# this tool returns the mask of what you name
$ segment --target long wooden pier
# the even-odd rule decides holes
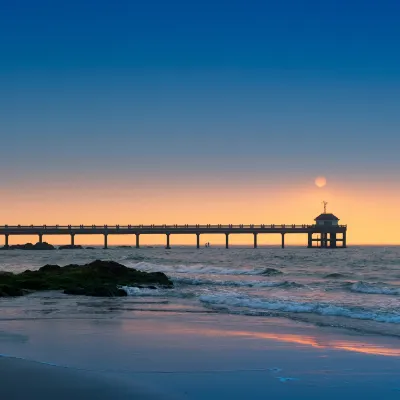
[[[258,235],[263,234],[281,234],[281,247],[285,248],[285,235],[290,234],[306,234],[308,239],[307,242],[307,247],[336,248],[344,248],[347,246],[346,241],[347,225],[326,226],[320,225],[271,224],[269,225],[262,224],[260,225],[117,225],[113,226],[105,225],[73,225],[61,226],[57,225],[27,226],[20,225],[14,226],[5,225],[0,227],[0,235],[5,235],[5,248],[9,248],[9,237],[16,235],[37,235],[41,244],[44,236],[57,235],[70,235],[71,239],[71,245],[75,246],[75,235],[104,235],[104,248],[108,248],[108,235],[136,235],[136,248],[140,247],[140,235],[162,234],[166,235],[166,248],[170,250],[170,235],[196,235],[196,247],[200,249],[200,236],[203,234],[221,234],[225,235],[225,247],[229,249],[229,236],[235,234],[252,234],[254,238],[254,248],[257,248],[257,243]]]

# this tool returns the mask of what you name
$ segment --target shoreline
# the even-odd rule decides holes
[[[29,390],[37,391],[37,398],[48,399],[38,394],[49,385],[54,394],[65,385],[80,383],[79,390],[87,390],[101,399],[122,398],[135,394],[136,398],[151,399],[168,398],[197,399],[243,399],[250,394],[252,398],[317,399],[323,396],[328,399],[358,395],[365,399],[382,398],[393,400],[398,398],[398,372],[400,368],[399,339],[372,335],[362,335],[338,329],[333,330],[293,321],[261,317],[257,319],[243,316],[207,314],[162,313],[141,311],[130,318],[91,318],[55,320],[43,318],[3,322],[0,337],[0,353],[8,353],[8,358],[0,355],[0,373],[8,371],[7,386],[9,390],[22,379],[37,373],[38,381],[34,379],[20,390],[27,395]]]

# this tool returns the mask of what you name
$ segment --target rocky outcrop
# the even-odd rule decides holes
[[[5,246],[1,249],[6,250],[53,250],[56,248],[50,244],[46,242],[42,242],[42,243],[39,242],[35,244],[29,243],[28,243],[20,245],[20,244],[15,245]]]
[[[282,275],[283,273],[280,271],[276,269],[272,268],[266,268],[261,274],[261,275],[268,276]]]
[[[106,297],[123,296],[128,294],[120,287],[125,286],[147,288],[171,288],[174,284],[164,273],[158,272],[149,273],[130,268],[116,262],[97,260],[91,263],[83,265],[69,265],[62,267],[55,265],[46,265],[35,271],[27,270],[19,274],[7,273],[0,273],[0,297],[16,296],[20,296],[28,292],[50,290],[61,290],[68,294]]]
[[[63,245],[58,247],[59,250],[67,250],[80,249],[84,249],[84,247],[80,245]]]

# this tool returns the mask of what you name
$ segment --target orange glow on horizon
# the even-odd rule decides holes
[[[308,182],[301,184],[279,184],[254,182],[242,183],[210,181],[203,180],[195,183],[142,182],[132,185],[116,181],[109,184],[95,181],[87,183],[82,182],[64,183],[56,186],[24,187],[23,196],[17,188],[1,188],[0,224],[72,225],[159,224],[283,224],[311,224],[316,216],[323,211],[322,200],[328,200],[328,211],[340,217],[340,223],[348,225],[348,244],[400,244],[400,234],[397,228],[400,224],[400,214],[397,209],[400,187],[390,185],[371,188],[366,183],[355,189],[350,183],[346,186],[333,181],[321,189]],[[104,239],[100,236],[76,236],[76,244],[101,244]],[[287,245],[306,245],[306,235],[287,235]],[[194,244],[196,239],[185,235],[172,235],[172,244]],[[252,244],[252,235],[231,235],[231,244]],[[260,235],[259,240],[260,245],[280,243],[278,235]],[[132,238],[124,236],[109,237],[109,244],[132,244]],[[151,244],[164,244],[164,239],[144,235],[141,242]],[[18,237],[12,236],[10,244],[36,241],[35,237]],[[44,239],[55,244],[68,243],[68,238],[52,236]],[[223,234],[206,238],[213,244],[224,244]]]

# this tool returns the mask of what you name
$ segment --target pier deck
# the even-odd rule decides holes
[[[187,234],[196,235],[197,240],[196,243],[198,249],[200,246],[200,234],[224,234],[226,237],[226,248],[229,248],[229,235],[234,234],[254,234],[254,248],[257,248],[257,239],[259,234],[281,234],[281,244],[283,249],[285,246],[285,234],[308,234],[308,247],[327,247],[331,248],[346,247],[346,239],[347,225],[341,225],[333,226],[284,224],[236,225],[224,225],[218,224],[216,225],[102,225],[70,225],[64,226],[58,225],[26,226],[22,225],[12,226],[10,225],[0,226],[0,235],[5,235],[5,247],[9,247],[9,237],[16,235],[38,235],[39,242],[43,242],[43,236],[48,235],[70,235],[71,239],[71,245],[74,245],[76,235],[104,235],[104,247],[108,248],[108,235],[136,235],[136,247],[140,248],[140,235],[157,234],[166,234],[166,248],[170,248],[170,235],[175,234]],[[341,242],[341,246],[337,246],[337,242]],[[320,237],[315,238],[314,235],[318,235],[319,233]],[[340,238],[336,235],[341,234]]]

